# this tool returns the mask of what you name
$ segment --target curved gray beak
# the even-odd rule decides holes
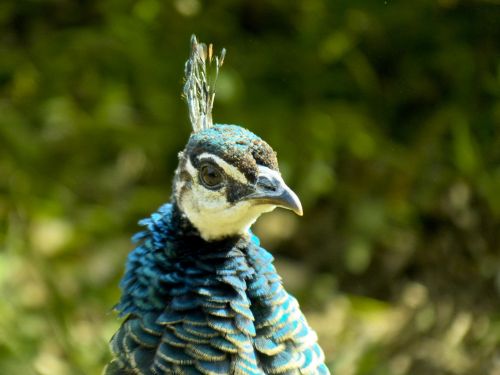
[[[269,204],[289,209],[301,216],[303,215],[303,211],[301,203],[297,195],[285,183],[278,172],[265,167],[260,166],[258,179],[255,187],[255,191],[244,198],[246,200],[250,200],[254,201],[258,204]]]

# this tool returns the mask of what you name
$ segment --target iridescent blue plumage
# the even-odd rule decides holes
[[[205,242],[174,204],[166,204],[149,218],[140,222],[146,229],[133,237],[138,245],[128,258],[126,272],[121,284],[123,295],[116,309],[127,319],[111,341],[116,363],[108,369],[108,374],[159,374],[180,373],[203,374],[259,374],[304,373],[316,374],[328,372],[323,364],[323,355],[316,342],[316,335],[308,326],[296,300],[285,291],[272,263],[273,257],[260,246],[258,238],[249,232],[247,236],[228,238],[219,241]]]

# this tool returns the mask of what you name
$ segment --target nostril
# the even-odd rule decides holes
[[[276,184],[272,183],[274,182],[272,181],[266,177],[260,177],[258,183],[259,185],[268,191],[274,192],[278,190],[277,189]]]

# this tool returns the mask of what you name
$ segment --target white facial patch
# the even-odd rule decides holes
[[[234,235],[245,234],[262,213],[271,211],[277,206],[271,205],[253,205],[248,201],[239,202],[232,205],[217,206],[217,204],[208,205],[204,204],[200,205],[200,202],[193,202],[193,200],[188,198],[183,200],[182,209],[190,221],[198,230],[202,238],[208,241]]]

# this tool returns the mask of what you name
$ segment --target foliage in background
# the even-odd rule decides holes
[[[177,156],[189,134],[187,111],[180,98],[181,80],[191,33],[229,50],[218,88],[214,117],[216,121],[242,124],[266,139],[279,153],[282,172],[303,200],[306,215],[299,219],[280,211],[263,217],[255,229],[274,253],[287,287],[297,294],[319,334],[333,373],[340,375],[500,374],[500,115],[499,4],[496,0],[349,1],[311,0],[299,2],[282,1],[118,0],[68,1],[62,0],[0,1],[0,345],[0,374],[98,374],[108,357],[107,341],[119,323],[111,310],[120,293],[117,287],[136,222],[168,199]]]

